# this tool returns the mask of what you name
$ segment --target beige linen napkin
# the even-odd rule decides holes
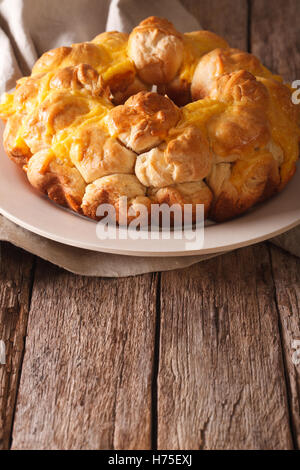
[[[150,272],[163,271],[188,267],[198,262],[215,257],[221,255],[220,254],[179,257],[145,257],[125,256],[113,254],[95,252],[69,246],[53,241],[47,239],[32,233],[16,225],[2,216],[0,216],[0,240],[7,241],[63,268],[77,274],[92,276],[113,277],[120,277],[136,275]],[[286,233],[269,241],[297,256],[300,256],[300,226]]]
[[[201,29],[196,19],[188,13],[178,0],[29,0],[0,0],[0,93],[12,89],[15,85],[15,81],[21,76],[29,73],[36,59],[45,51],[55,47],[88,40],[105,30],[116,30],[128,32],[141,20],[150,15],[166,17],[175,24],[176,28],[182,32]],[[182,268],[218,255],[178,257],[135,257],[93,252],[60,244],[29,232],[0,215],[0,240],[9,242],[72,272],[83,275],[111,277],[118,277]],[[300,257],[300,227],[271,241]]]

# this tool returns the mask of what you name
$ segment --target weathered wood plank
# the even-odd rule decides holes
[[[271,245],[270,249],[271,253],[273,276],[275,283],[275,289],[276,301],[280,316],[280,326],[284,351],[284,359],[287,375],[289,397],[289,401],[291,412],[291,417],[294,439],[299,449],[300,447],[300,364],[298,361],[300,357],[300,263],[299,259]],[[293,342],[298,341],[298,344]]]
[[[0,449],[7,449],[9,445],[13,417],[24,347],[24,342],[27,325],[32,278],[33,256],[15,248],[7,243],[1,243],[0,260],[0,340],[4,341],[6,356],[6,364],[0,365]]]
[[[299,13],[300,4],[298,0],[279,0],[271,6],[269,0],[255,0],[252,2],[251,39],[252,50],[273,71],[280,74],[287,80],[291,82],[300,78],[300,36]],[[300,448],[300,369],[292,361],[292,356],[295,351],[292,348],[292,341],[300,338],[300,261],[275,247],[271,249],[273,274],[276,288],[276,301],[279,312],[285,364],[288,387],[291,418],[295,444]]]
[[[150,274],[133,278],[117,279],[98,279],[75,276],[39,260],[33,291],[25,353],[13,433],[13,449],[127,449],[151,448],[151,385],[153,369],[153,355],[155,326],[156,276]]]
[[[191,0],[181,0],[181,3],[197,18],[203,29],[210,30],[224,37],[229,42],[232,47],[236,47],[247,50],[247,33],[248,15],[247,0],[203,0],[199,1]]]
[[[299,0],[276,0],[276,2],[271,2],[268,0],[252,0],[251,39],[252,52],[258,56],[264,63],[268,67],[273,71],[280,74],[287,80],[293,81],[300,78],[300,45]]]
[[[268,250],[263,244],[216,258],[180,272],[163,273],[161,283],[161,319],[160,364],[158,379],[158,449],[289,449],[293,447],[289,421],[289,415],[277,313],[274,297],[272,276]]]

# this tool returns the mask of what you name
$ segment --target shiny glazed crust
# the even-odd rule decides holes
[[[110,204],[115,207],[117,222],[122,223],[127,214],[129,222],[141,214],[141,204],[150,210],[152,204],[184,205],[191,204],[194,219],[196,204],[204,204],[205,216],[220,222],[237,216],[281,190],[294,175],[299,154],[300,118],[299,106],[292,103],[290,87],[264,67],[254,55],[230,47],[224,39],[206,30],[181,34],[165,19],[151,17],[141,22],[129,35],[117,32],[102,33],[90,42],[54,49],[42,55],[33,68],[31,76],[20,79],[14,93],[6,96],[0,107],[0,116],[5,121],[4,146],[9,157],[26,172],[29,183],[54,201],[88,217],[98,219],[104,216],[97,211],[100,204]],[[150,91],[153,85],[157,86],[157,92]]]

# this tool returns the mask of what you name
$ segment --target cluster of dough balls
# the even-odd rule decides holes
[[[294,174],[299,152],[299,107],[291,102],[291,88],[265,68],[254,55],[230,47],[223,39],[207,30],[181,34],[165,19],[150,17],[142,22],[128,35],[117,32],[102,33],[90,42],[54,49],[42,55],[33,68],[31,76],[19,79],[15,93],[6,96],[0,107],[0,115],[6,122],[4,145],[9,157],[24,169],[31,184],[54,201],[92,218],[97,218],[97,209],[101,203],[113,204],[119,217],[119,202],[121,197],[127,196],[127,210],[137,215],[141,203],[151,210],[151,204],[191,204],[194,209],[197,204],[204,204],[205,215],[217,221],[223,221],[243,213],[255,204],[268,198],[283,188]]]

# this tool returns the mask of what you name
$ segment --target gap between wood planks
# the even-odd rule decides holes
[[[23,362],[24,357],[26,348],[26,340],[27,336],[28,320],[29,316],[31,307],[31,301],[33,289],[35,273],[36,265],[36,256],[34,256],[32,261],[32,265],[30,273],[30,281],[28,299],[28,314],[26,328],[24,334],[24,341],[23,350],[21,355],[19,371],[17,381],[15,400],[12,413],[11,427],[10,431],[9,440],[9,450],[12,444],[12,439],[14,419],[16,411],[16,408],[18,400],[18,395],[22,370]],[[2,245],[1,248],[2,250]]]
[[[269,253],[270,265],[271,274],[273,282],[274,289],[273,291],[274,303],[276,307],[278,326],[279,335],[281,347],[282,360],[285,380],[286,392],[287,401],[291,434],[292,439],[293,443],[294,449],[298,449],[298,445],[297,441],[296,432],[293,416],[293,413],[291,403],[291,392],[289,386],[288,371],[286,357],[284,353],[285,347],[283,337],[283,328],[276,292],[276,285],[275,281],[273,263],[271,253],[271,249],[268,243],[267,245],[268,253]]]
[[[1,407],[0,414],[0,449],[10,449],[12,431],[22,368],[22,364],[25,350],[25,338],[26,338],[31,296],[33,288],[34,266],[34,257],[8,243],[0,242],[0,277],[1,281],[0,290],[0,337],[6,342],[6,364],[0,367],[0,403]]]
[[[156,302],[156,324],[154,342],[154,364],[153,368],[152,389],[152,402],[151,406],[152,412],[152,418],[151,439],[152,449],[157,451],[158,443],[158,386],[159,366],[160,344],[161,318],[161,273],[157,273],[157,279]]]

